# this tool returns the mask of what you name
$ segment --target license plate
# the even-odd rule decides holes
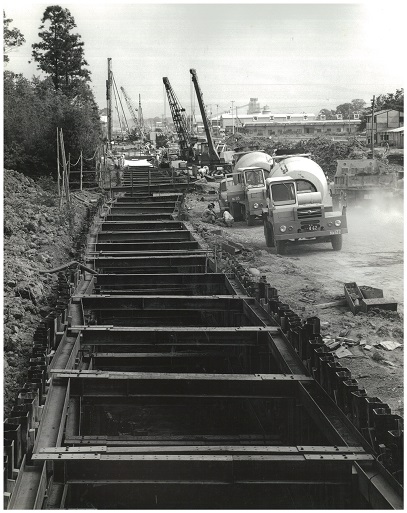
[[[341,234],[341,230],[339,229],[337,230],[330,230],[330,235],[334,235]]]
[[[320,230],[319,229],[319,225],[305,225],[307,226],[303,226],[302,231],[311,232]]]

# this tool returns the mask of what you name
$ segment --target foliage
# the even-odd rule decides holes
[[[33,50],[32,54],[34,59],[38,64],[38,68],[50,76],[57,90],[61,89],[68,94],[74,95],[80,84],[90,80],[90,71],[84,68],[87,64],[84,58],[84,44],[80,39],[80,35],[70,33],[76,26],[74,19],[69,10],[58,6],[50,6],[45,9],[43,16],[39,34],[38,34],[42,41],[32,45]]]
[[[249,137],[239,133],[227,138],[226,143],[236,151],[262,150],[271,155],[276,150],[280,150],[279,153],[311,153],[313,160],[318,163],[331,180],[337,170],[336,169],[338,159],[349,159],[362,158],[367,155],[367,148],[355,138],[349,138],[343,141],[333,141],[328,137],[317,137],[301,140],[294,141],[289,139],[281,138],[269,139],[265,137]]]
[[[86,157],[91,157],[99,143],[101,132],[98,110],[91,91],[87,84],[82,84],[75,97],[71,98],[56,90],[53,83],[50,79],[41,80],[37,77],[30,81],[20,75],[5,71],[4,76],[4,164],[6,168],[13,169],[32,176],[47,175],[56,175],[56,131],[58,126],[63,129],[67,157],[70,153],[73,160],[78,158],[82,149]]]
[[[7,53],[16,48],[22,45],[26,41],[20,30],[15,27],[11,28],[10,29],[9,24],[14,20],[6,18],[5,12],[3,11],[3,62],[9,62],[9,57]]]
[[[319,110],[319,116],[324,115],[327,120],[337,119],[337,114],[341,114],[344,119],[353,119],[353,115],[357,113],[361,113],[366,103],[363,99],[354,99],[349,102],[342,104],[338,105],[335,110],[323,109]]]
[[[388,109],[392,109],[404,111],[404,90],[402,87],[401,89],[397,89],[395,93],[380,94],[376,100],[376,104],[375,109],[376,111],[381,110]]]

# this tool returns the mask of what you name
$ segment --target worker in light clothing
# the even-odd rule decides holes
[[[223,221],[225,225],[225,226],[230,227],[232,226],[234,222],[234,218],[233,217],[227,209],[226,209],[223,214]]]

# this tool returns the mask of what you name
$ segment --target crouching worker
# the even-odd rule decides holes
[[[230,227],[232,226],[234,222],[234,218],[233,217],[227,209],[226,209],[223,214],[223,221],[225,225],[225,226]]]
[[[205,210],[202,215],[202,221],[212,224],[216,223],[216,215],[214,211],[215,205],[214,203],[210,203]]]

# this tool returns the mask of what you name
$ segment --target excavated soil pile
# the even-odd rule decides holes
[[[53,268],[78,258],[76,249],[88,208],[97,202],[101,194],[83,191],[71,196],[72,205],[69,210],[64,206],[60,209],[54,183],[50,180],[44,179],[36,182],[22,174],[9,170],[4,170],[4,310],[3,314],[4,330],[4,403],[6,416],[16,397],[17,390],[24,383],[28,360],[31,350],[33,335],[40,322],[51,310],[55,303],[56,296],[57,274],[45,274],[38,271]]]

